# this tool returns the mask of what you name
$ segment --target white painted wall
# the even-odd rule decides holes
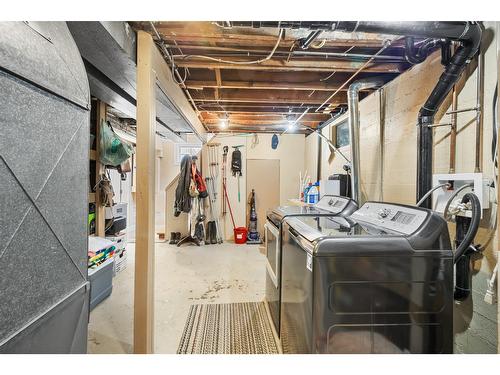
[[[246,159],[280,159],[280,201],[282,205],[286,204],[289,199],[298,197],[299,191],[298,183],[299,179],[299,172],[304,170],[305,140],[305,136],[300,134],[285,134],[281,136],[278,148],[274,151],[271,147],[272,134],[258,134],[258,144],[252,144],[253,136],[215,136],[211,143],[221,143],[220,152],[220,159],[222,162],[222,146],[226,145],[229,146],[228,160],[227,187],[229,199],[234,215],[236,226],[246,226],[247,199],[246,182]],[[240,181],[241,197],[241,201],[238,203],[237,192],[237,178],[232,176],[230,169],[231,154],[233,150],[232,146],[245,145],[240,150],[242,154],[243,174]],[[222,222],[226,238],[230,239],[233,235],[232,225],[229,212],[229,209],[226,217]],[[208,159],[206,151],[206,146],[203,149],[203,174],[208,173]],[[262,216],[257,220],[266,220]],[[261,177],[265,179],[266,175]]]

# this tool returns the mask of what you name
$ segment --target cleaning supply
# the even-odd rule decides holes
[[[308,194],[309,190],[312,186],[312,184],[313,183],[309,182],[304,189],[303,196],[304,200],[302,200],[306,203],[310,203],[308,201]]]
[[[234,218],[229,200],[227,193],[226,185],[224,183],[223,186],[223,190],[226,197],[227,205],[228,205],[233,227],[234,239],[235,243],[238,244],[244,244],[246,243],[247,235],[247,229],[244,227],[236,227],[235,224]]]
[[[249,202],[250,207],[249,224],[247,238],[246,244],[262,244],[259,233],[257,229],[257,217],[255,199],[255,192],[253,188],[252,190]]]
[[[308,190],[307,197],[307,203],[312,204],[314,204],[318,202],[319,200],[319,194],[318,183],[313,184]]]

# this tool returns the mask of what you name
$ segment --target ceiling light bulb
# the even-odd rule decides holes
[[[294,121],[290,121],[292,122],[289,122],[288,126],[288,130],[294,130],[296,126],[294,125],[296,125]]]
[[[227,128],[228,124],[228,119],[224,118],[220,120],[220,127],[224,129],[225,128]]]

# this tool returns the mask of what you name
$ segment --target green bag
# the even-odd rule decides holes
[[[100,126],[100,163],[116,167],[131,157],[134,152],[133,146],[119,138],[108,123],[102,120]]]

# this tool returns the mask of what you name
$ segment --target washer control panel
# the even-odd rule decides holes
[[[352,214],[352,216],[355,220],[364,222],[391,230],[409,235],[415,232],[422,224],[428,216],[428,212],[423,210],[399,205],[375,202],[367,202],[362,207]]]
[[[316,205],[317,208],[325,210],[334,213],[334,214],[342,212],[348,204],[350,200],[349,198],[338,196],[328,195],[324,195]]]

